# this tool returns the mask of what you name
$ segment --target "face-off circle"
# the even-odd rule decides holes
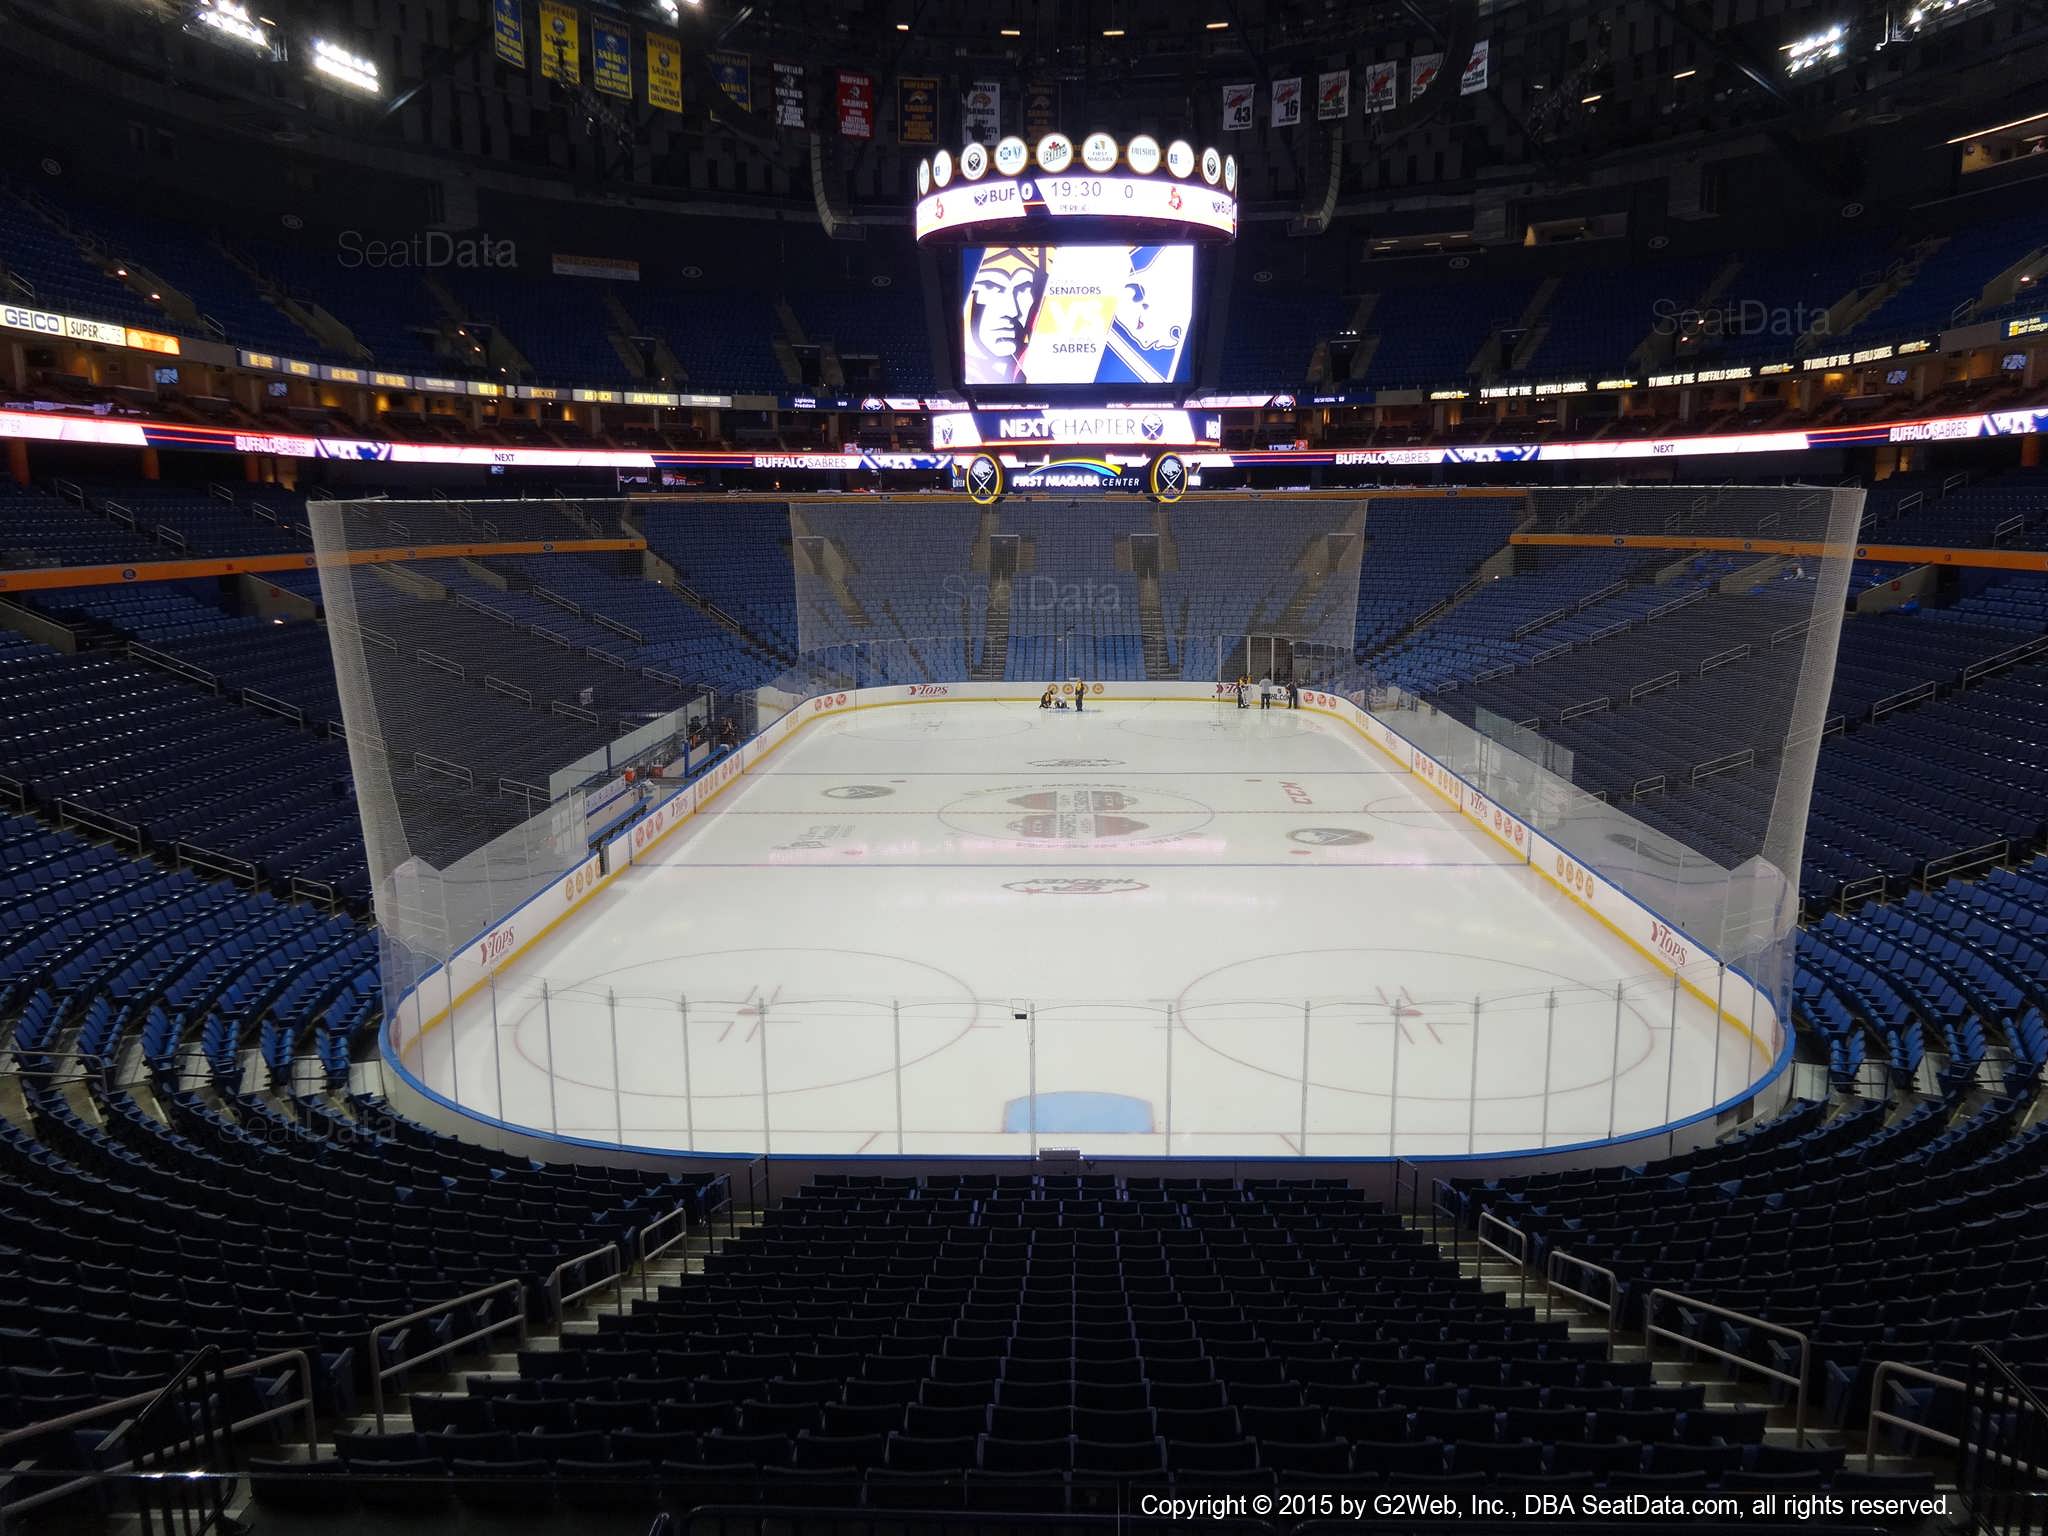
[[[699,1058],[686,1092],[696,1100],[759,1097],[758,1079],[722,1087],[717,1076],[717,1049],[724,1045],[758,1060],[751,1042],[764,1027],[773,1034],[774,1092],[778,1098],[887,1076],[893,1069],[888,1040],[892,999],[900,1009],[905,1067],[927,1060],[961,1041],[982,1017],[982,1006],[965,980],[929,961],[861,949],[762,946],[670,955],[638,962],[555,989],[557,1032],[569,1006],[615,997],[619,1028],[627,1042],[680,1029],[683,999]],[[537,1006],[524,1011],[514,1028],[514,1050],[538,1071],[549,1056],[543,1013]],[[630,1099],[681,1098],[687,1087],[679,1069],[671,1080],[664,1068],[627,1081],[623,1092]],[[558,1054],[554,1059],[558,1083],[611,1093],[603,1068],[579,1069]],[[871,1060],[824,1047],[828,1038],[845,1038],[849,1029],[879,1031]]]
[[[1171,841],[1198,831],[1213,819],[1213,810],[1192,798],[1155,788],[1107,784],[1068,784],[1060,785],[1016,785],[978,791],[943,807],[939,817],[949,828],[979,841],[1035,847],[1139,846]]]

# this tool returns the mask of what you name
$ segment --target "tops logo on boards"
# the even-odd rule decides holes
[[[1651,939],[1655,949],[1678,968],[1683,969],[1692,962],[1689,947],[1680,935],[1661,920],[1652,920]]]

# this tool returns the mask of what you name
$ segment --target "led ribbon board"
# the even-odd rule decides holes
[[[1099,219],[1167,238],[1232,241],[1238,229],[1237,197],[1220,189],[1158,176],[1071,174],[1033,175],[950,186],[919,199],[915,213],[915,236],[919,240],[970,234],[977,242],[992,242],[999,235],[1050,244],[1077,238],[1065,226]]]

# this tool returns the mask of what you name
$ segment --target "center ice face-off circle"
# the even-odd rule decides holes
[[[943,808],[939,816],[947,826],[973,840],[1006,846],[1093,847],[1163,843],[1199,831],[1213,819],[1213,810],[1191,798],[1154,787],[1110,784],[1017,785],[984,790],[959,798]]]

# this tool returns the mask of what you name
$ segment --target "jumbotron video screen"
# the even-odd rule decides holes
[[[1136,244],[1009,245],[962,249],[961,326],[962,382],[969,386],[1164,385],[1187,383],[1191,375],[1196,312],[1195,249],[1190,243]]]

